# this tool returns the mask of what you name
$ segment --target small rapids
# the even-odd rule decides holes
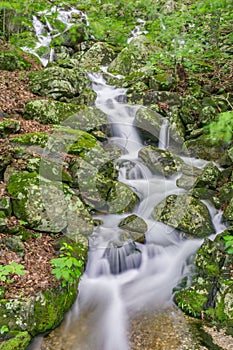
[[[89,242],[90,247],[87,267],[79,285],[79,295],[76,303],[67,316],[61,327],[54,331],[47,340],[39,337],[31,346],[29,350],[47,350],[52,349],[63,350],[89,350],[172,349],[196,349],[192,336],[187,331],[188,327],[183,315],[176,309],[173,303],[173,297],[174,289],[185,276],[189,278],[192,271],[192,261],[195,253],[203,241],[195,239],[191,240],[184,239],[176,230],[154,220],[152,213],[154,206],[170,194],[186,192],[176,186],[176,177],[166,179],[160,175],[154,175],[138,160],[138,152],[144,145],[134,125],[134,120],[138,107],[125,104],[125,90],[115,88],[106,84],[101,74],[94,73],[89,75],[94,90],[97,94],[96,106],[108,115],[110,125],[112,133],[111,142],[123,149],[123,154],[118,161],[119,167],[119,180],[134,189],[140,199],[140,203],[134,213],[145,220],[148,227],[145,244],[128,241],[119,244],[122,231],[118,226],[119,222],[128,215],[97,215],[95,219],[99,219],[104,223],[96,228]],[[165,119],[161,129],[159,144],[160,149],[167,149],[169,145],[169,122]],[[221,231],[220,216],[216,211],[210,208],[217,233]],[[206,162],[186,157],[186,162],[202,168]],[[161,323],[167,329],[163,344],[162,330]],[[190,337],[188,346],[184,347],[182,341]],[[180,323],[185,325],[181,331]],[[151,336],[154,340],[150,346]],[[169,341],[167,335],[171,332]],[[181,338],[177,341],[177,334]]]

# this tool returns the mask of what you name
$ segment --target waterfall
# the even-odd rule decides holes
[[[169,146],[169,121],[166,119],[164,119],[161,127],[159,137],[159,141],[158,148],[160,148],[162,150],[166,150]]]
[[[134,120],[138,107],[125,104],[125,90],[107,85],[101,74],[92,72],[89,77],[92,82],[92,88],[97,93],[96,107],[102,110],[108,117],[112,132],[110,141],[122,149],[123,154],[117,162],[119,169],[119,180],[132,187],[140,198],[140,203],[133,213],[144,219],[148,227],[145,244],[138,243],[128,240],[121,242],[122,231],[118,224],[128,214],[119,214],[97,215],[96,219],[101,220],[102,224],[96,228],[89,242],[89,254],[86,270],[79,285],[78,306],[73,308],[71,312],[72,317],[65,324],[65,332],[62,346],[68,350],[130,350],[127,334],[129,327],[129,320],[139,312],[163,310],[173,305],[173,291],[184,276],[189,276],[192,268],[192,258],[203,241],[196,239],[189,240],[183,238],[177,230],[162,223],[155,221],[152,215],[153,207],[170,194],[184,193],[186,191],[177,187],[175,177],[168,179],[160,175],[153,174],[138,160],[138,151],[144,146],[134,126]],[[167,149],[169,142],[169,122],[165,119],[160,131],[160,149]],[[204,166],[205,162],[188,158],[184,160],[200,167]],[[215,211],[211,213],[215,218],[215,225],[219,228],[220,220]]]

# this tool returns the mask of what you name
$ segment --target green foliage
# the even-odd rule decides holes
[[[233,236],[229,235],[224,236],[223,238],[225,242],[225,248],[228,254],[233,254]]]
[[[212,143],[221,143],[225,145],[229,144],[233,139],[233,111],[219,113],[218,118],[216,121],[210,123],[206,129],[209,131],[209,137]]]
[[[2,335],[9,332],[9,329],[7,325],[2,325],[0,329],[0,334]]]
[[[15,274],[19,275],[23,275],[27,272],[24,270],[24,266],[15,262],[11,262],[10,264],[6,265],[0,265],[0,281],[10,283],[14,282],[13,281],[12,279],[9,279],[9,277]]]
[[[62,286],[66,286],[67,285],[72,284],[78,281],[81,274],[84,263],[84,261],[73,256],[72,254],[74,250],[73,247],[64,242],[60,250],[64,251],[64,253],[60,254],[60,256],[51,260],[51,263],[53,270],[52,272],[58,280],[62,279]]]

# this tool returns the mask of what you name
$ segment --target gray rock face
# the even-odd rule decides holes
[[[119,182],[115,182],[108,196],[108,209],[109,213],[124,213],[133,210],[138,201],[138,197],[137,196],[130,187],[129,188],[126,184]]]
[[[143,243],[145,242],[145,234],[148,228],[146,223],[143,219],[138,216],[134,214],[128,216],[121,220],[118,226],[125,231],[124,237],[127,239],[130,239],[136,242]]]
[[[82,56],[80,62],[81,66],[86,67],[94,67],[99,68],[99,66],[107,66],[112,62],[116,55],[113,49],[109,44],[102,42],[97,42]]]
[[[187,194],[181,195],[170,195],[154,208],[154,213],[155,219],[164,223],[168,225],[176,228],[186,233],[187,237],[189,236],[197,238],[205,237],[215,232],[215,230],[208,210],[204,203],[197,199]]]

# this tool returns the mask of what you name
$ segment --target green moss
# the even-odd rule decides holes
[[[21,136],[14,137],[10,140],[13,142],[24,145],[38,145],[42,147],[43,147],[46,145],[49,135],[49,134],[41,132],[37,132],[33,133],[29,133]]]
[[[176,294],[174,299],[179,308],[180,308],[187,314],[194,317],[201,318],[202,312],[203,312],[203,308],[206,303],[208,299],[208,294],[206,291],[196,290],[195,288],[191,287],[189,289],[180,291]]]
[[[29,70],[31,67],[31,63],[30,63],[18,52],[0,51],[0,70],[4,70],[11,71],[18,69],[25,70]]]
[[[10,332],[0,338],[0,350],[25,350],[29,344],[31,339],[31,337],[26,331],[24,332]]]

